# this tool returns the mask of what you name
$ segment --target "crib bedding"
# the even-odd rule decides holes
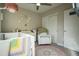
[[[10,44],[10,55],[13,56],[21,54],[25,53],[24,52],[24,38],[20,37],[16,37],[18,38],[11,38],[13,39]]]

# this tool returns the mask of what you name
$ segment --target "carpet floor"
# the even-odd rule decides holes
[[[35,48],[35,55],[38,56],[66,56],[64,49],[65,48],[55,45],[37,45]]]

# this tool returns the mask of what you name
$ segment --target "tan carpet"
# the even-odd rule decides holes
[[[52,45],[38,45],[37,47],[36,45],[35,51],[35,55],[38,56],[66,56],[65,51],[64,53],[64,48],[58,46]]]

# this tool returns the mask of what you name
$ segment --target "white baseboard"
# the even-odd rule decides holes
[[[56,44],[60,46],[64,46],[64,44],[56,43]]]

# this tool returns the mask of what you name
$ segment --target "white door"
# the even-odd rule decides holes
[[[69,12],[72,10],[70,9],[65,11],[64,12],[64,46],[70,49],[74,50],[79,51],[79,17],[76,15],[71,15],[70,17]]]
[[[50,15],[43,17],[42,22],[43,27],[47,28],[49,32],[49,35],[51,35],[52,41],[55,43],[57,40],[57,15],[55,14],[51,14],[53,15]]]

